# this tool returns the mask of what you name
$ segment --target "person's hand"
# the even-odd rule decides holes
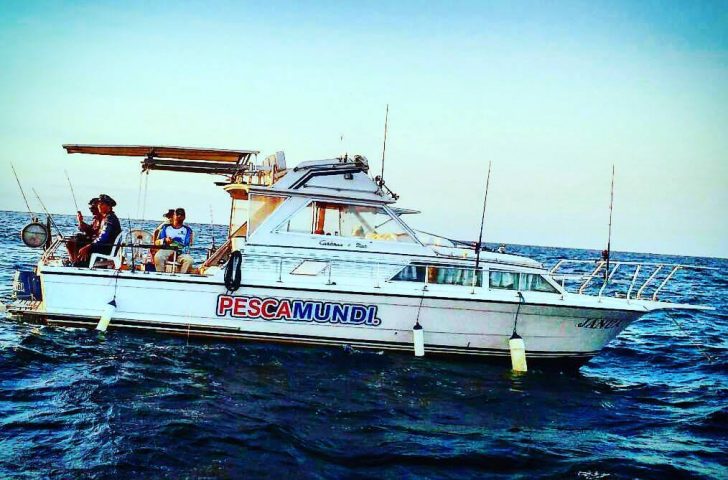
[[[173,239],[171,237],[167,237],[164,239],[166,244],[170,245],[172,243]]]
[[[79,211],[77,211],[77,220],[79,223],[79,224],[83,223],[83,216],[81,212]]]
[[[78,254],[78,258],[81,260],[85,260],[88,258],[91,245],[89,244],[79,249]]]

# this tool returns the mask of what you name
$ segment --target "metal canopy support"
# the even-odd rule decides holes
[[[83,145],[69,144],[62,147],[69,153],[78,153],[113,156],[145,157],[142,163],[142,171],[160,170],[227,175],[231,175],[246,169],[252,156],[257,155],[259,151],[247,150],[234,150],[157,146],[92,145]]]

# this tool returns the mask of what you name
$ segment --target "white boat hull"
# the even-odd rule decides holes
[[[487,356],[505,357],[509,355],[508,345],[517,315],[517,332],[525,341],[528,358],[588,360],[645,311],[524,303],[519,307],[518,301],[497,301],[474,298],[446,298],[427,291],[423,295],[395,293],[383,289],[361,292],[349,291],[334,285],[323,288],[289,286],[283,283],[263,285],[243,284],[235,293],[228,293],[220,278],[185,276],[46,267],[41,275],[44,299],[39,309],[24,314],[51,324],[95,326],[107,303],[114,297],[118,306],[109,328],[127,328],[194,336],[211,336],[292,343],[327,345],[348,345],[358,348],[413,351],[413,327],[417,320],[424,327],[425,350],[427,354],[449,354],[482,357]],[[259,308],[263,301],[267,301],[265,315]]]

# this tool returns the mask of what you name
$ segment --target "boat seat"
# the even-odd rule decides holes
[[[176,273],[179,269],[181,266],[181,262],[177,261],[177,253],[176,249],[173,253],[172,259],[170,260],[166,260],[164,266],[165,264],[165,273]]]
[[[105,254],[95,253],[91,255],[89,263],[89,268],[104,267],[114,266],[112,267],[117,270],[121,268],[123,250],[121,247],[123,236],[123,231],[116,238],[109,254]]]

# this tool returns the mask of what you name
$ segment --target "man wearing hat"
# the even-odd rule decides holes
[[[102,220],[103,218],[98,209],[98,197],[94,197],[89,202],[89,209],[93,215],[91,224],[85,224],[81,211],[77,211],[78,228],[81,233],[76,234],[67,240],[66,245],[69,252],[69,256],[72,263],[76,263],[78,260],[79,249],[89,244],[98,237]]]
[[[184,208],[177,208],[174,212],[171,224],[163,226],[155,243],[174,248],[177,252],[177,261],[181,262],[179,273],[186,273],[193,263],[193,259],[190,253],[190,247],[193,241],[193,233],[191,228],[184,224],[186,216]],[[165,262],[173,256],[174,252],[168,249],[161,249],[154,255],[155,269],[159,272],[165,272]]]
[[[160,233],[162,229],[166,226],[171,224],[175,211],[175,209],[170,209],[161,216],[165,219],[154,229],[152,236],[152,243],[156,244]],[[150,249],[150,253],[152,258],[155,256],[159,249]]]
[[[79,258],[86,266],[91,253],[99,253],[108,255],[111,251],[114,243],[116,239],[121,232],[121,228],[119,220],[113,211],[113,207],[116,206],[116,202],[109,196],[105,194],[101,194],[98,198],[98,210],[102,218],[98,237],[89,245],[85,246],[79,250]]]

